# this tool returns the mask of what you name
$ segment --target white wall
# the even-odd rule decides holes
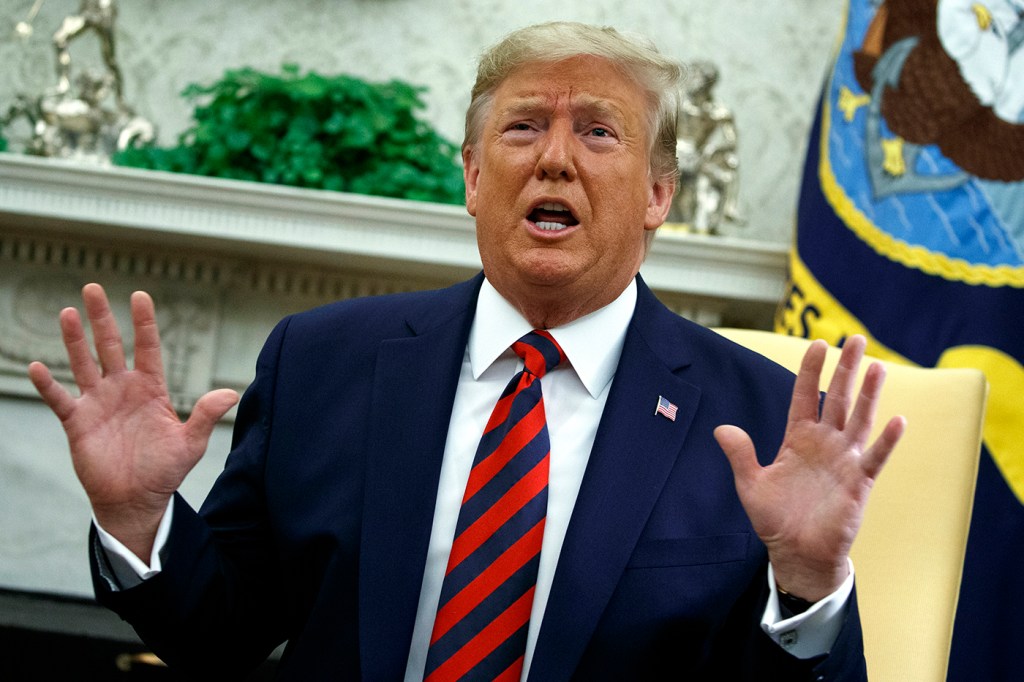
[[[727,233],[782,244],[791,238],[798,179],[814,104],[846,11],[843,0],[642,0],[565,0],[561,2],[477,0],[258,0],[223,2],[200,0],[120,0],[117,55],[125,75],[127,100],[143,115],[159,124],[162,143],[170,143],[188,126],[191,109],[177,94],[190,82],[211,83],[227,69],[246,66],[275,72],[285,61],[325,73],[345,72],[372,80],[400,79],[429,88],[427,117],[447,138],[461,142],[462,121],[478,53],[510,29],[544,20],[567,19],[612,25],[622,30],[644,33],[667,54],[681,61],[712,59],[722,69],[717,97],[736,113],[741,136],[741,203],[751,222],[744,228],[728,228]],[[13,25],[27,15],[31,0],[2,0],[0,14],[0,111],[5,110],[16,93],[35,94],[54,83],[54,58],[49,39],[64,15],[77,11],[78,0],[47,0],[34,23],[35,33],[27,42],[14,38]],[[80,63],[92,58],[96,48],[85,37],[74,44]]]

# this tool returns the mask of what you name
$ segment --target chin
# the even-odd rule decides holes
[[[522,281],[539,286],[562,286],[578,280],[582,273],[578,265],[560,254],[545,253],[538,257],[522,259],[517,268],[518,274]]]

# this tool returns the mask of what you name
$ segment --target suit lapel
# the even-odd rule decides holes
[[[364,679],[402,679],[413,629],[429,540],[440,469],[453,402],[481,276],[438,297],[439,305],[414,311],[408,321],[410,336],[381,342],[376,368],[364,504],[359,587],[361,661]]]
[[[533,659],[530,679],[569,680],[624,570],[638,538],[680,452],[701,394],[699,389],[679,379],[673,372],[688,364],[678,318],[661,304],[640,280],[636,308],[563,545]],[[654,413],[660,395],[679,407],[675,421]]]

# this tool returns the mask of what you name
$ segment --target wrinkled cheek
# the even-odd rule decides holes
[[[488,230],[482,230],[478,228],[477,240],[479,253],[485,271],[490,277],[493,273],[509,271],[523,247],[517,243],[515,231],[508,231],[498,232],[492,229]]]

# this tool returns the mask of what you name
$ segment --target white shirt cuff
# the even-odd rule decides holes
[[[168,539],[173,513],[173,497],[172,497],[158,527],[148,565],[103,528],[93,515],[92,521],[96,529],[99,541],[106,553],[109,565],[120,588],[127,589],[139,584],[143,581],[160,573],[162,569],[160,554]]]
[[[761,623],[762,628],[778,645],[797,658],[805,659],[828,653],[835,642],[842,627],[846,606],[853,588],[854,581],[852,561],[848,559],[850,574],[835,592],[815,603],[806,611],[789,618],[782,617],[773,570],[769,563],[768,574],[770,594]]]

